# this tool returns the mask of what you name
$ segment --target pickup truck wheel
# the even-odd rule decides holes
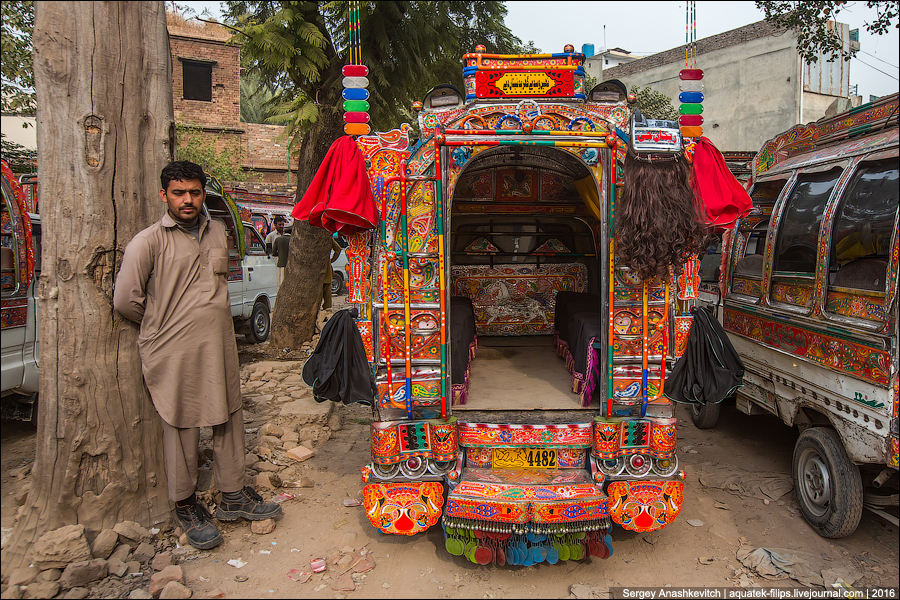
[[[254,306],[251,314],[250,323],[250,335],[255,343],[261,343],[267,340],[270,330],[270,315],[268,307],[263,302],[257,302]]]
[[[695,403],[690,403],[690,413],[692,421],[698,429],[707,429],[715,427],[719,418],[721,409],[721,403],[708,403],[703,404]]]
[[[331,291],[332,295],[340,295],[342,291],[343,287],[344,279],[343,274],[338,271],[334,271],[331,283]]]
[[[827,538],[838,538],[846,536],[855,531],[861,519],[863,508],[863,488],[859,467],[852,463],[846,453],[838,435],[834,430],[822,427],[812,427],[801,433],[795,446],[792,463],[793,479],[799,505],[803,516],[820,536]]]

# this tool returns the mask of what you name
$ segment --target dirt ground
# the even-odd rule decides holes
[[[628,586],[732,586],[799,587],[791,578],[772,582],[743,567],[735,555],[740,547],[780,549],[805,556],[812,570],[847,569],[855,573],[854,589],[876,586],[898,587],[898,528],[866,511],[857,532],[838,541],[818,537],[799,514],[793,490],[776,501],[738,494],[700,483],[700,473],[734,474],[751,481],[756,474],[790,475],[792,450],[797,434],[772,416],[746,416],[730,405],[724,405],[719,425],[713,430],[696,430],[684,406],[677,409],[679,421],[678,447],[681,466],[687,473],[684,504],[677,520],[663,530],[644,535],[613,528],[614,554],[607,561],[595,558],[526,567],[477,566],[446,552],[440,527],[409,538],[382,534],[369,523],[362,507],[344,507],[345,498],[361,498],[360,468],[370,460],[368,426],[372,415],[367,407],[336,407],[343,414],[343,427],[302,466],[304,474],[316,484],[312,488],[280,490],[297,495],[283,504],[285,514],[271,535],[253,535],[247,522],[222,524],[225,543],[211,551],[188,554],[182,565],[194,598],[207,598],[212,590],[221,590],[228,598],[567,598],[581,584],[599,598],[606,588]],[[15,494],[29,479],[10,476],[13,471],[33,460],[35,429],[26,423],[2,422],[2,527],[11,528],[16,510]],[[354,591],[336,589],[341,569],[333,566],[300,584],[285,576],[291,568],[309,572],[310,558],[338,556],[348,549],[366,548],[376,565],[369,572],[355,576]],[[242,363],[271,357],[258,348],[241,343]],[[237,569],[226,562],[237,558],[247,564]],[[97,589],[90,597],[102,597]]]

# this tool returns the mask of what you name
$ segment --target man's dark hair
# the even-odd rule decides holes
[[[281,215],[276,215],[274,218],[274,223],[285,223],[286,219]]]
[[[173,180],[182,181],[199,180],[205,189],[207,181],[207,177],[202,168],[198,165],[189,161],[174,161],[161,170],[160,179],[161,185],[163,190],[167,190],[169,183]]]

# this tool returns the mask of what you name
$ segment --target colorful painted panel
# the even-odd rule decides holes
[[[409,257],[409,299],[411,303],[437,303],[440,299],[438,259],[434,257]],[[402,304],[404,300],[404,274],[403,265],[398,255],[394,255],[393,260],[388,262],[387,277],[387,299],[390,304]],[[383,303],[384,298],[383,271],[380,265],[376,278],[377,295],[374,302],[379,305]]]
[[[347,236],[348,246],[346,250],[349,267],[349,277],[347,281],[348,293],[348,301],[352,303],[363,303],[367,301],[370,293],[370,246],[372,235],[371,231],[366,231]]]
[[[451,461],[456,459],[458,455],[458,444],[457,423],[454,419],[449,422],[430,422],[430,442],[432,454],[432,458],[437,461]]]
[[[567,470],[466,469],[459,484],[449,495],[446,511],[446,517],[505,523],[562,523],[604,519],[608,514],[607,499],[585,471],[573,469]]]
[[[799,125],[794,127],[766,143],[754,158],[754,169],[757,175],[761,174],[793,155],[813,148],[818,137],[818,131],[815,124]]]
[[[478,266],[452,266],[451,284],[452,294],[472,299],[475,311],[477,335],[539,335],[552,333],[555,303],[555,294],[559,291],[571,291],[584,292],[587,284],[587,268],[581,263],[534,265],[499,265],[494,267]]]
[[[545,172],[541,172],[541,200],[552,202],[582,202],[581,198],[578,193],[571,178],[564,178],[555,173]],[[548,116],[541,116],[545,120],[551,118]]]
[[[465,252],[472,253],[493,253],[500,252],[500,249],[485,237],[479,237],[465,248]]]
[[[814,288],[812,284],[793,284],[778,282],[773,282],[771,296],[773,300],[794,305],[806,307],[811,307],[813,303],[813,296]]]
[[[664,527],[674,521],[680,511],[683,500],[684,483],[679,481],[661,482],[644,482],[618,481],[610,484],[608,488],[610,517],[625,529],[641,532],[653,531]]]
[[[732,287],[732,292],[757,297],[761,296],[762,284],[761,280],[747,279],[749,278],[734,277]]]
[[[459,423],[459,445],[466,447],[519,447],[538,446],[544,448],[586,448],[592,445],[592,430],[591,423],[559,425],[532,425]]]
[[[409,353],[413,360],[440,360],[440,316],[438,310],[415,310],[411,312]],[[386,348],[390,348],[390,357],[394,360],[405,359],[407,354],[405,315],[403,310],[391,310],[388,314],[387,322],[383,321],[385,313],[381,313],[380,345],[382,357]],[[389,341],[385,339],[385,335],[390,336]]]
[[[655,458],[664,459],[674,456],[676,445],[677,423],[676,419],[655,419],[625,420],[596,418],[594,424],[594,438],[593,455],[602,460],[609,460],[638,453],[649,455]]]
[[[488,201],[492,201],[494,197],[493,188],[493,180],[492,173],[488,172],[469,174],[463,176],[458,183],[454,195],[454,199],[460,200],[469,199],[482,199]]]
[[[373,337],[373,330],[372,321],[368,320],[357,320],[355,322],[364,346],[366,353],[367,361],[371,362],[374,360]]]
[[[14,247],[13,236],[19,241],[15,260],[18,264],[19,284],[19,294],[24,294],[33,279],[35,258],[32,237],[32,228],[30,219],[26,211],[26,200],[25,195],[18,181],[6,162],[2,161],[0,168],[4,184],[9,186],[7,192],[11,192],[10,205],[0,213],[0,230],[2,230],[2,245],[10,248]],[[12,281],[4,281],[4,289],[15,288],[15,274],[12,274]]]
[[[642,357],[643,335],[642,317],[643,311],[641,305],[621,308],[616,308],[613,322],[614,338],[614,354],[618,357]],[[648,319],[650,328],[653,332],[648,340],[649,354],[654,357],[663,355],[664,330],[660,325],[663,319],[662,308],[649,308],[648,313]]]
[[[504,201],[524,202],[535,201],[538,199],[538,193],[537,178],[538,172],[534,170],[514,169],[501,169],[497,171],[497,200]]]
[[[616,403],[624,405],[642,404],[643,395],[643,372],[641,366],[615,366],[613,373],[613,396]],[[648,365],[648,402],[656,404],[668,403],[669,401],[664,395],[660,396],[660,374],[661,370],[660,365]]]
[[[571,253],[571,250],[563,243],[559,239],[553,238],[544,243],[532,252],[532,255],[552,254]]]
[[[890,369],[890,353],[874,347],[846,340],[806,328],[798,327],[773,319],[764,318],[738,310],[726,308],[724,315],[724,329],[781,350],[833,370],[846,373],[885,387],[888,385]]]
[[[831,313],[879,322],[885,322],[886,314],[883,297],[872,297],[841,292],[828,291],[826,302],[826,311]]]
[[[375,381],[378,388],[378,400],[380,408],[399,408],[406,409],[406,384],[405,371],[399,372],[395,369],[390,380],[385,373]],[[413,373],[412,382],[413,406],[430,406],[440,401],[441,395],[441,384],[440,373],[434,375],[432,379],[423,379]]]
[[[580,448],[561,448],[557,450],[557,462],[560,469],[581,469],[586,467],[587,463],[587,450]],[[472,468],[491,468],[493,465],[493,450],[490,448],[468,448],[466,452],[466,466]]]
[[[385,533],[404,535],[413,535],[436,524],[441,515],[441,508],[443,504],[443,485],[439,482],[412,482],[410,483],[382,483],[366,485],[363,490],[366,513],[371,523]]]
[[[25,326],[27,322],[27,305],[25,299],[15,298],[10,299],[4,299],[0,305],[0,328]]]
[[[693,318],[692,316],[675,316],[675,333],[676,337],[675,342],[675,354],[676,358],[680,358],[684,354],[689,336]]]
[[[615,272],[615,287],[614,291],[616,303],[623,302],[632,302],[641,303],[643,298],[643,281],[633,273],[625,269],[617,268]],[[665,289],[664,282],[658,279],[654,279],[648,286],[648,302],[655,303],[660,303],[665,301]]]

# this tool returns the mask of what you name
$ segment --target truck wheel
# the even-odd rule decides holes
[[[699,429],[707,429],[715,427],[720,415],[721,403],[705,403],[701,404],[695,403],[690,403],[690,413],[693,424]]]
[[[267,339],[270,331],[270,315],[268,307],[263,302],[257,302],[254,306],[251,315],[249,328],[251,337],[255,343],[262,343]]]
[[[795,446],[792,464],[794,486],[801,511],[807,521],[820,536],[827,538],[838,538],[846,536],[855,531],[861,519],[863,508],[863,488],[859,467],[852,463],[846,453],[838,435],[834,430],[822,427],[812,427],[801,434]]]
[[[331,291],[332,295],[340,295],[342,291],[343,287],[343,283],[344,277],[339,271],[334,271],[331,283]]]

